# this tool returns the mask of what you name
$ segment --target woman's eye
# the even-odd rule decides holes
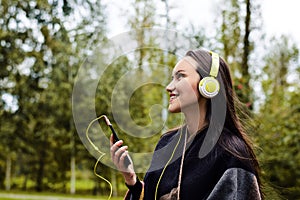
[[[180,79],[181,78],[185,76],[181,73],[179,73],[176,75],[176,79]]]
[[[185,74],[178,72],[173,75],[175,76],[172,76],[172,80],[179,80],[184,77],[185,77]]]

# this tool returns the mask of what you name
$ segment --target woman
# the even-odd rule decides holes
[[[111,139],[111,154],[112,160],[118,169],[122,172],[126,184],[129,190],[124,199],[143,199],[147,200],[160,199],[181,199],[185,200],[200,199],[262,199],[259,175],[259,165],[249,141],[241,125],[236,113],[235,98],[229,69],[224,60],[215,53],[200,49],[187,52],[186,56],[175,65],[172,74],[172,80],[166,88],[170,95],[168,111],[172,113],[183,112],[185,119],[185,124],[181,127],[170,131],[162,136],[156,147],[149,170],[144,177],[144,181],[140,181],[134,171],[133,164],[125,168],[124,159],[128,155],[127,146],[122,146],[122,140],[113,144]]]

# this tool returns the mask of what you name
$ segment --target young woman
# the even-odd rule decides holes
[[[172,113],[183,112],[186,122],[179,128],[169,131],[162,136],[156,147],[149,170],[141,182],[136,175],[132,163],[125,168],[124,159],[128,155],[127,146],[122,146],[122,140],[113,144],[111,139],[111,157],[113,162],[122,173],[129,190],[126,195],[125,199],[143,199],[147,200],[162,199],[180,199],[184,200],[215,199],[262,199],[261,186],[259,176],[259,165],[249,140],[239,121],[236,111],[236,101],[229,69],[225,61],[215,53],[201,49],[187,52],[186,56],[175,65],[172,74],[172,80],[166,88],[170,95],[168,111]]]

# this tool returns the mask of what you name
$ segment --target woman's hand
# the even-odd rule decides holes
[[[123,142],[124,141],[120,140],[113,144],[113,135],[111,135],[110,140],[110,147],[111,145],[110,152],[112,161],[119,171],[121,171],[124,177],[125,181],[127,185],[134,185],[136,182],[136,174],[135,174],[131,158],[130,158],[127,150],[128,148],[128,146],[122,146]],[[130,160],[131,161],[130,164],[126,167],[124,163],[124,162],[126,155]]]

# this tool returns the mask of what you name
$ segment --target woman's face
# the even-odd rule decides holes
[[[172,75],[172,81],[167,85],[166,89],[170,95],[169,105],[168,109],[171,113],[175,113],[184,111],[184,109],[192,108],[198,109],[200,95],[198,91],[198,84],[200,80],[200,76],[196,71],[197,64],[195,60],[190,57],[185,57],[177,63],[173,70]]]

